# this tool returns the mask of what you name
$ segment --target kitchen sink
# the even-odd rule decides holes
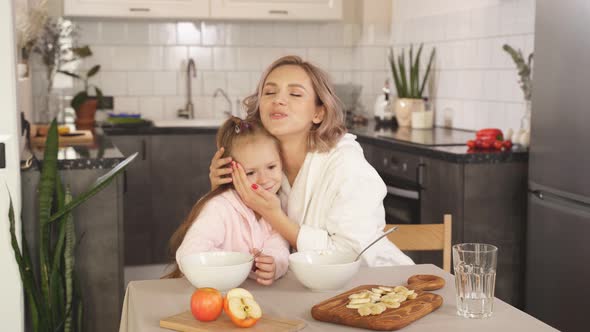
[[[205,118],[203,119],[186,119],[164,120],[153,120],[153,125],[156,127],[216,127],[220,127],[222,123],[227,119],[223,118]]]

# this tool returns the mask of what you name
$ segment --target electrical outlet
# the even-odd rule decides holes
[[[98,108],[100,109],[109,110],[113,110],[114,108],[114,100],[113,96],[103,96],[100,104]]]

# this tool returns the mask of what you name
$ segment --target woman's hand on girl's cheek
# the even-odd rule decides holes
[[[250,208],[264,217],[265,216],[277,212],[281,210],[280,201],[277,195],[269,192],[257,185],[254,187],[247,178],[245,172],[240,164],[236,163],[235,162],[232,175],[234,186],[245,204]]]
[[[273,256],[261,255],[256,258],[254,263],[256,267],[255,273],[257,277],[256,280],[259,284],[266,285],[271,285],[274,281],[275,276],[276,272],[276,267]]]

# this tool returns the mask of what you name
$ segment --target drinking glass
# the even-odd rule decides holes
[[[498,247],[489,244],[473,243],[455,244],[452,249],[455,276],[457,307],[457,315],[469,318],[487,318],[492,315],[496,274]]]

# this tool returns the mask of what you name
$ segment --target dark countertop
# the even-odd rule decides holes
[[[60,146],[58,153],[58,169],[63,170],[88,169],[108,169],[112,168],[125,159],[123,155],[119,150],[111,141],[101,128],[96,128],[94,132],[94,143],[90,145],[84,145]],[[33,146],[32,151],[36,158],[42,163],[44,151],[43,147]],[[34,163],[27,170],[34,170],[38,169]]]
[[[214,126],[208,127],[158,127],[151,125],[147,125],[145,126],[125,126],[127,127],[119,126],[103,127],[104,132],[109,136],[126,135],[157,135],[188,134],[211,133],[216,133],[219,127]]]
[[[369,143],[380,147],[458,163],[492,163],[515,162],[528,162],[528,151],[516,145],[511,151],[469,151],[465,144],[467,140],[475,138],[475,132],[469,131],[435,127],[434,129],[416,129],[378,126],[376,122],[370,121],[368,125],[358,125],[349,127],[349,132],[357,136],[359,142]],[[137,126],[135,127],[104,127],[104,132],[108,135],[163,135],[213,133],[217,131],[218,127],[171,127]]]
[[[475,132],[469,131],[435,127],[434,129],[415,129],[395,127],[383,127],[370,120],[368,125],[351,126],[348,131],[357,136],[357,141],[379,146],[386,149],[390,149],[457,163],[492,163],[515,162],[528,162],[528,151],[519,146],[513,146],[512,151],[468,151],[465,141],[475,138]]]

